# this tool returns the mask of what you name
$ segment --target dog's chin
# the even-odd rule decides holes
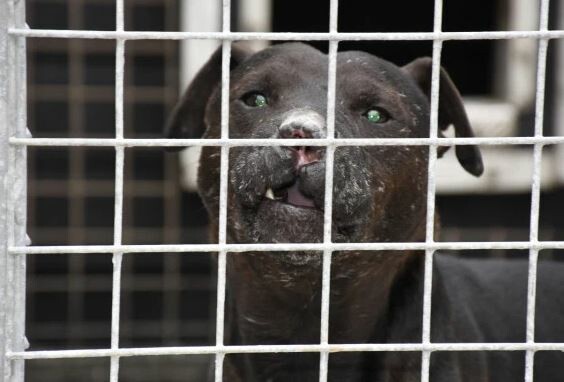
[[[323,241],[323,211],[315,207],[300,205],[296,205],[285,202],[265,198],[259,205],[256,211],[253,223],[254,241],[262,243],[317,243]]]

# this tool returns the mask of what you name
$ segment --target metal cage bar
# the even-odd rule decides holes
[[[115,99],[115,135],[116,139],[123,139],[124,135],[124,81],[125,59],[125,41],[122,39],[116,39],[115,64],[115,90],[116,94]],[[115,179],[114,202],[114,245],[121,245],[122,241],[123,217],[124,165],[125,147],[115,147]],[[123,253],[116,251],[112,257],[113,268],[112,285],[111,335],[111,349],[119,349],[120,317],[121,279],[122,271]],[[121,33],[124,29],[124,0],[116,0],[116,30]],[[119,357],[113,355],[110,360],[110,382],[117,382],[119,378]]]
[[[115,31],[61,30],[10,28],[8,33],[25,37],[44,38],[78,38],[89,39],[162,40],[206,39],[219,40],[259,40],[282,41],[427,41],[440,40],[444,41],[451,40],[487,40],[532,38],[541,39],[564,38],[564,30],[536,31],[489,31],[467,32],[379,32],[373,33],[369,32],[351,33],[342,32],[314,33],[273,32],[260,33],[256,32],[138,32],[129,31],[119,32]]]
[[[327,145],[325,154],[326,164],[325,182],[323,242],[326,246],[322,256],[322,279],[320,327],[320,345],[327,345],[329,342],[329,319],[330,297],[331,273],[331,266],[333,250],[331,247],[332,239],[332,218],[333,184],[334,163],[335,145]],[[332,140],[335,136],[335,109],[338,41],[329,41],[328,68],[327,105],[327,138]],[[330,0],[329,28],[331,33],[336,33],[338,26],[338,0]],[[328,377],[329,352],[323,350],[320,354],[320,359],[319,382],[326,382]]]
[[[227,251],[221,249],[218,253],[217,280],[216,333],[216,346],[219,347],[223,346],[224,340],[224,330],[225,310]],[[230,73],[231,42],[225,39],[222,44],[221,92],[221,138],[229,140],[229,95]],[[218,241],[220,245],[225,245],[227,241],[227,214],[228,184],[229,146],[222,146],[220,154],[220,191],[218,235]],[[222,31],[227,34],[230,30],[231,4],[230,0],[223,0],[222,7]],[[215,365],[214,376],[216,382],[221,382],[223,379],[223,368],[225,353],[218,351],[215,355]]]
[[[430,106],[430,125],[429,138],[436,138],[438,134],[439,88],[440,84],[439,79],[441,67],[441,58],[443,43],[441,40],[433,40],[432,67],[431,89]],[[437,145],[430,145],[428,152],[428,169],[426,215],[426,244],[434,243],[436,176]],[[431,344],[431,316],[433,264],[434,249],[427,248],[425,251],[424,270],[423,308],[422,321],[422,344]],[[421,382],[429,382],[430,373],[431,351],[422,351],[421,374]],[[442,28],[443,0],[435,0],[433,31],[440,34]]]
[[[333,353],[340,352],[379,352],[450,351],[464,352],[471,351],[524,351],[528,350],[541,351],[564,351],[564,343],[536,343],[532,344],[522,343],[434,343],[426,345],[421,343],[412,343],[410,344],[338,344],[318,345],[314,344],[308,345],[273,345],[209,346],[157,347],[121,348],[116,350],[106,349],[32,351],[10,352],[6,353],[9,359],[50,359],[73,358],[95,358],[116,356],[123,357],[150,356],[183,355],[211,355],[219,353],[228,354],[253,354],[276,353],[327,352]]]
[[[10,138],[10,144],[26,146],[75,146],[108,147],[120,146],[127,147],[174,147],[197,146],[226,146],[231,147],[254,146],[298,146],[302,145],[315,146],[322,146],[333,145],[337,147],[342,146],[414,146],[489,145],[532,145],[539,143],[546,145],[555,145],[564,143],[564,136],[534,136],[530,137],[507,137],[439,138],[349,138],[303,139],[299,141],[292,139],[276,139],[278,140],[256,138],[240,139],[138,139],[126,138],[122,139],[96,138]]]
[[[112,253],[118,251],[124,253],[145,253],[168,252],[174,253],[183,252],[189,253],[198,252],[216,252],[225,250],[231,252],[264,251],[323,251],[330,248],[336,251],[390,251],[413,250],[424,250],[428,249],[439,250],[497,250],[564,249],[564,241],[538,241],[534,243],[529,241],[504,241],[498,242],[493,241],[489,242],[444,242],[422,243],[417,242],[395,243],[305,243],[263,244],[168,244],[142,245],[124,245],[116,246],[112,245],[54,246],[9,247],[8,252],[12,254],[69,254],[86,253],[97,254]]]
[[[548,39],[539,40],[537,64],[536,91],[534,133],[534,137],[542,137],[543,133],[545,84],[546,76],[546,66],[548,46]],[[538,242],[540,200],[542,157],[543,143],[536,143],[534,146],[533,161],[533,172],[531,190],[530,229],[529,242]],[[539,249],[530,249],[529,254],[527,297],[526,336],[527,344],[535,344],[535,318],[536,296],[537,270]],[[525,362],[525,382],[533,382],[535,350],[527,348]],[[549,0],[541,0],[541,4],[539,26],[540,31],[544,31],[548,30]]]
[[[25,38],[9,35],[7,31],[11,27],[21,27],[25,25],[25,9],[24,2],[2,1],[0,5],[0,180],[0,332],[0,376],[3,381],[24,381],[24,363],[7,357],[8,351],[23,351],[28,347],[24,329],[25,323],[25,294],[26,258],[19,255],[10,257],[8,247],[15,245],[26,246],[26,199],[27,195],[26,180],[26,148],[9,145],[9,137],[27,137],[26,118],[26,51]]]

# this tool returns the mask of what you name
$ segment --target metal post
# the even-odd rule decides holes
[[[0,377],[2,381],[22,382],[24,378],[24,362],[6,357],[8,352],[25,350],[27,342],[25,338],[25,256],[8,254],[8,246],[26,245],[26,149],[22,147],[10,146],[8,142],[10,137],[26,137],[26,61],[25,38],[8,35],[8,27],[25,27],[25,5],[23,0],[1,0],[0,5],[0,245]]]
[[[556,67],[557,69],[555,74],[556,78],[555,82],[556,84],[554,93],[555,101],[554,107],[555,113],[554,126],[555,135],[560,136],[564,136],[564,71],[560,68],[564,68],[564,39],[559,39],[552,42],[552,45],[550,49],[556,49]],[[557,172],[558,180],[560,185],[564,184],[564,167],[558,164],[564,163],[564,145],[558,145],[556,148],[556,160],[555,171]],[[557,11],[555,20],[559,20],[556,27],[561,30],[564,30],[564,2],[556,2]]]

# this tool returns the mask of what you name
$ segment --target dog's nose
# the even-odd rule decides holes
[[[325,118],[315,111],[309,110],[296,110],[287,115],[280,125],[279,130],[279,138],[323,138],[325,135]]]

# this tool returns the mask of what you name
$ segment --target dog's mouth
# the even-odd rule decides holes
[[[234,169],[239,170],[231,173],[234,207],[239,205],[243,208],[234,211],[240,212],[244,220],[249,226],[250,238],[252,242],[278,243],[289,242],[301,243],[312,242],[319,242],[323,236],[324,177],[325,171],[324,148],[309,147],[275,148],[239,150],[239,155],[231,163]]]
[[[268,188],[265,194],[265,199],[287,204],[297,207],[304,208],[318,208],[311,196],[305,194],[300,188],[300,174],[303,173],[302,169],[307,166],[317,163],[321,160],[323,153],[322,149],[316,147],[304,146],[295,147],[289,148],[293,152],[295,171],[296,175],[292,183],[276,187]]]
[[[274,190],[271,188],[268,189],[265,194],[265,198],[271,200],[292,205],[297,207],[308,208],[316,208],[315,204],[313,199],[305,195],[300,191],[298,185],[297,181],[290,186]]]

